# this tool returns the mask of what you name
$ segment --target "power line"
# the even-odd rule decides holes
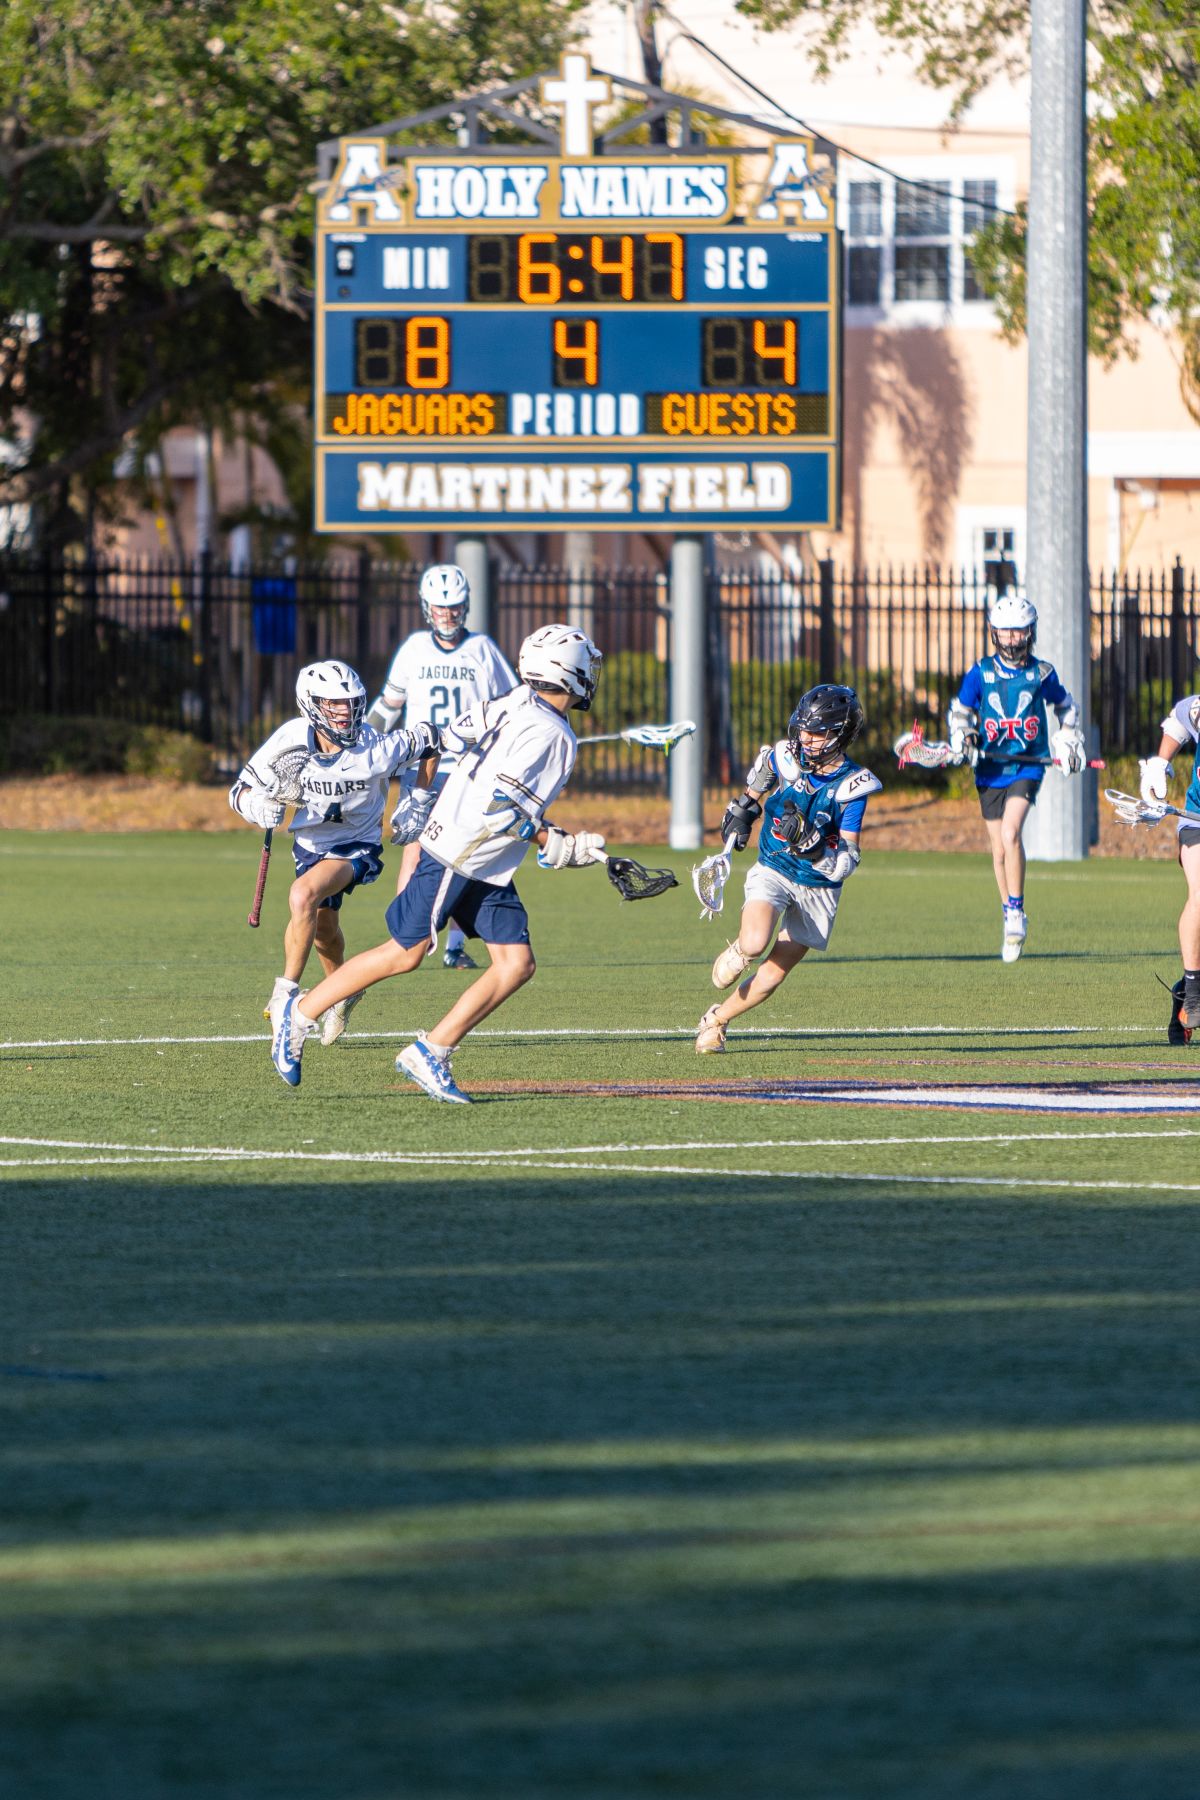
[[[906,187],[924,190],[978,211],[1010,217],[1015,216],[1011,210],[991,201],[980,199],[968,199],[963,195],[953,193],[933,182],[907,176],[832,139],[792,113],[738,70],[703,40],[689,30],[664,6],[659,11],[676,29],[677,38],[690,42],[727,72],[738,84],[768,105],[776,115],[830,145],[841,154],[886,175]],[[765,125],[768,121],[757,121]]]

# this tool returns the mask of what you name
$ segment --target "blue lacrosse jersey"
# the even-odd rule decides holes
[[[869,795],[881,790],[882,784],[872,772],[846,759],[833,771],[818,775],[804,772],[786,739],[761,754],[750,775],[756,792],[764,792],[772,776],[777,783],[765,799],[758,841],[758,861],[799,885],[838,889],[842,886],[820,872],[772,829],[790,800],[810,825],[824,829],[827,849],[836,849],[840,835],[860,832]]]
[[[1021,778],[1039,781],[1045,772],[1033,759],[1050,756],[1046,707],[1070,704],[1071,696],[1050,662],[1034,660],[1017,668],[990,654],[980,659],[965,675],[958,694],[959,702],[979,715],[980,755],[975,772],[976,788],[1002,788]]]

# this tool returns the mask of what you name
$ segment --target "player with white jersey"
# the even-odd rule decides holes
[[[1178,930],[1184,974],[1173,986],[1167,1041],[1174,1046],[1190,1044],[1193,1031],[1200,1026],[1200,827],[1180,818],[1178,822],[1178,860],[1187,885],[1187,897],[1179,919]],[[1200,695],[1189,695],[1179,701],[1163,721],[1157,754],[1139,762],[1141,799],[1149,803],[1166,802],[1173,758],[1185,746],[1191,755],[1190,776],[1182,808],[1200,814]]]
[[[776,938],[770,952],[728,998],[709,1007],[698,1024],[694,1048],[701,1054],[724,1052],[729,1023],[742,1013],[769,1000],[808,951],[827,948],[845,881],[856,871],[860,860],[859,840],[868,797],[883,785],[873,773],[849,760],[845,751],[864,725],[863,709],[853,688],[824,683],[805,692],[789,719],[787,739],[762,747],[748,775],[744,794],[727,808],[721,827],[723,840],[745,850],[755,821],[761,817],[757,864],[748,872],[738,936],[714,961],[711,981],[721,990],[733,984]]]
[[[308,994],[286,1003],[271,1053],[276,1070],[289,1085],[299,1086],[304,1041],[323,1011],[389,976],[411,972],[436,945],[438,931],[452,916],[487,948],[491,962],[436,1025],[398,1055],[395,1067],[437,1101],[468,1102],[451,1073],[451,1057],[466,1035],[535,974],[527,914],[512,879],[532,841],[539,845],[538,864],[551,869],[588,866],[605,841],[595,833],[568,834],[545,819],[572,771],[578,746],[566,714],[590,708],[599,677],[602,655],[583,632],[559,623],[533,632],[522,645],[518,661],[520,685],[509,694],[473,705],[444,734],[457,759],[431,813],[423,799],[407,795],[393,817],[400,834],[419,841],[417,869],[387,909],[388,941],[349,960]]]
[[[382,820],[391,778],[411,766],[428,781],[436,767],[438,732],[426,723],[381,734],[365,721],[366,691],[355,670],[337,660],[305,666],[297,677],[296,696],[301,716],[284,724],[250,757],[229,792],[230,806],[249,822],[272,829],[282,823],[286,803],[296,802],[291,824],[296,874],[289,896],[289,919],[284,938],[285,969],[275,983],[267,1010],[275,1033],[285,1000],[297,994],[299,981],[314,944],[326,976],[345,961],[345,942],[339,918],[343,898],[355,888],[374,881],[382,869]],[[322,1041],[330,1045],[341,1037],[356,994],[325,1018]],[[280,769],[295,770],[285,778]]]
[[[368,711],[368,720],[382,730],[393,729],[402,717],[428,720],[441,730],[477,702],[512,691],[518,677],[491,638],[483,633],[469,631],[465,623],[471,594],[464,572],[456,565],[435,565],[424,571],[418,592],[426,628],[410,634],[395,653],[381,692]],[[476,965],[465,951],[463,930],[451,921],[443,962],[447,968],[473,969]],[[460,753],[445,744],[432,788],[435,794],[441,791]],[[418,852],[414,842],[404,848],[397,891],[406,884],[416,865]],[[413,793],[416,775],[408,773],[402,781],[403,794]]]

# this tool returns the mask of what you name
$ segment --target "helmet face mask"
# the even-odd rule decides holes
[[[535,691],[567,693],[571,697],[569,710],[589,711],[597,689],[603,656],[585,632],[563,624],[540,627],[523,641],[518,658],[518,674],[521,681]]]
[[[470,598],[469,584],[461,568],[454,564],[432,565],[422,576],[419,592],[422,614],[426,624],[440,643],[452,647],[464,633]]]
[[[988,626],[995,650],[1003,660],[1019,665],[1029,660],[1032,655],[1036,636],[1037,611],[1024,595],[1015,590],[1002,596],[988,609]]]
[[[357,673],[348,665],[336,659],[306,666],[301,670],[296,682],[296,698],[300,713],[314,729],[340,748],[351,748],[359,737],[365,717],[367,700],[365,688]]]
[[[802,770],[819,773],[840,763],[848,746],[860,732],[866,720],[862,706],[854,689],[836,684],[820,684],[803,694],[788,722],[788,742]]]

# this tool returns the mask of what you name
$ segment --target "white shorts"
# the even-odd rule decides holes
[[[748,873],[745,882],[744,899],[764,902],[782,914],[778,938],[783,941],[822,951],[828,946],[842,889],[830,887],[802,886],[758,861]]]

